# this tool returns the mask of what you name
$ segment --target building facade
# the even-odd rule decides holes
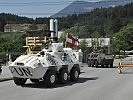
[[[22,31],[30,29],[31,26],[32,28],[33,24],[6,24],[4,27],[4,32],[15,32]],[[37,24],[33,26],[37,26],[35,27],[39,30],[44,29],[48,26],[45,24]]]

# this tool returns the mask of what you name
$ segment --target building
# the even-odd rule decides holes
[[[79,39],[79,43],[80,42],[83,40],[85,40],[87,43],[87,47],[94,47],[92,46],[101,47],[110,46],[110,38],[85,38],[83,39]]]
[[[4,32],[15,32],[22,31],[30,29],[31,26],[32,28],[33,24],[6,24],[4,27]],[[47,25],[45,24],[37,24],[35,25],[38,30],[44,29],[45,28],[46,30]]]

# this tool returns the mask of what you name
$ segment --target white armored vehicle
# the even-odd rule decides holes
[[[79,56],[77,55],[76,55],[78,51],[74,51],[70,48],[63,48],[63,43],[52,43],[47,47],[43,49],[43,50],[36,54],[22,55],[17,58],[9,67],[10,70],[14,78],[14,81],[16,85],[21,85],[25,84],[26,80],[29,79],[33,82],[36,83],[42,82],[43,83],[48,87],[56,86],[55,85],[57,81],[57,80],[61,83],[66,83],[70,77],[71,82],[72,81],[77,81],[79,77],[80,72],[80,68],[82,64],[82,62],[78,61],[77,57]]]

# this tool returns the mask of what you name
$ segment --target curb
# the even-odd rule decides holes
[[[0,77],[0,82],[9,81],[9,80],[13,80],[13,77],[9,77],[3,78],[5,77],[1,78]]]

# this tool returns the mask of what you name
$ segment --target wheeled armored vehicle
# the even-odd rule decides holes
[[[88,53],[87,60],[88,67],[113,67],[113,63],[114,59],[113,55],[106,55],[105,53],[99,52],[93,52],[89,54]]]
[[[80,73],[80,67],[82,66],[82,62],[78,61],[77,57],[79,57],[76,55],[78,51],[75,51],[70,48],[63,48],[63,43],[51,43],[41,51],[39,53],[35,54],[22,55],[17,58],[9,67],[10,70],[13,76],[14,81],[16,85],[24,85],[27,79],[30,79],[32,82],[37,83],[42,83],[46,85],[48,87],[52,87],[56,85],[57,81],[64,84],[65,83],[70,79],[72,81],[77,81],[79,77]]]

